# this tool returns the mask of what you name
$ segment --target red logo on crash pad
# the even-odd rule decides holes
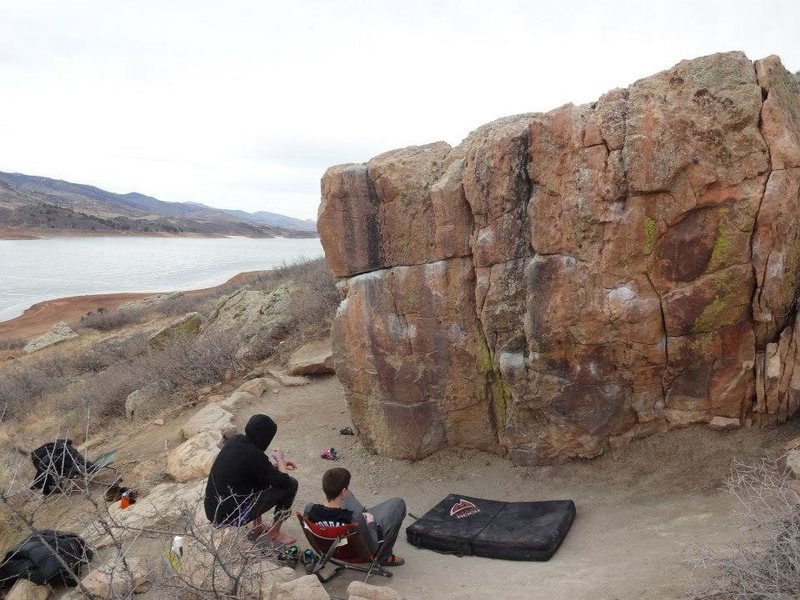
[[[463,499],[461,499],[451,507],[450,516],[459,519],[478,513],[481,510],[473,503]]]

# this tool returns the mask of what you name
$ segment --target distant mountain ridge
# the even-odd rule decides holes
[[[240,235],[267,237],[280,235],[301,236],[316,235],[316,222],[263,211],[252,213],[243,211],[218,209],[192,202],[183,203],[162,201],[140,193],[117,194],[90,185],[78,184],[44,177],[0,172],[0,226],[21,230],[28,228],[57,230],[128,233],[133,232],[181,234]]]

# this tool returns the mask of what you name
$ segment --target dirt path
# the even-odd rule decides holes
[[[240,430],[252,414],[264,411],[280,424],[274,446],[281,446],[299,466],[296,476],[301,483],[296,508],[321,498],[320,480],[323,472],[333,464],[318,457],[323,448],[333,446],[344,456],[338,464],[353,472],[353,490],[367,506],[395,495],[405,498],[410,512],[420,516],[450,492],[506,500],[574,499],[579,514],[562,547],[548,563],[524,563],[443,555],[410,547],[402,536],[395,550],[407,560],[390,581],[376,576],[369,580],[424,599],[482,600],[488,597],[508,599],[638,600],[683,598],[690,585],[691,567],[684,561],[692,544],[724,549],[740,535],[731,518],[732,500],[718,489],[730,467],[730,458],[753,459],[779,448],[784,441],[800,434],[800,422],[767,431],[716,432],[697,427],[655,436],[611,452],[595,460],[533,469],[516,468],[502,458],[474,451],[456,450],[442,452],[413,464],[367,453],[355,438],[339,435],[338,430],[349,422],[342,389],[335,377],[326,377],[306,386],[268,390],[262,398],[238,409],[235,421]],[[178,444],[180,427],[202,404],[167,421],[163,427],[147,426],[130,436],[121,431],[87,454],[93,455],[111,446],[119,446],[121,471],[128,473],[138,464],[161,455]],[[67,526],[74,517],[59,499],[49,516],[43,515],[39,526]],[[356,576],[346,573],[327,586],[333,597],[346,598],[345,588]],[[287,531],[302,538],[297,522],[290,521]]]
[[[730,468],[730,457],[755,458],[799,433],[799,422],[767,432],[743,431],[721,433],[702,428],[691,428],[649,438],[595,460],[534,469],[517,469],[501,458],[473,451],[446,451],[414,464],[376,456],[364,451],[355,439],[339,435],[338,428],[349,423],[342,391],[334,377],[310,386],[282,389],[278,395],[267,394],[259,403],[243,408],[237,421],[241,425],[255,412],[269,413],[280,425],[275,443],[298,461],[300,489],[297,506],[321,499],[320,475],[333,464],[318,457],[321,449],[333,445],[345,455],[339,463],[353,472],[353,489],[366,505],[394,496],[405,497],[410,512],[420,516],[450,492],[511,501],[572,498],[579,514],[560,551],[548,563],[522,563],[476,558],[447,556],[409,546],[403,537],[395,549],[408,560],[391,581],[373,578],[372,583],[387,584],[400,591],[423,598],[484,599],[488,595],[510,599],[679,599],[688,588],[691,567],[683,561],[689,544],[723,548],[739,535],[731,525],[732,499],[717,490]],[[341,597],[352,575],[343,575],[329,587],[331,593]],[[302,536],[293,522],[292,535]]]

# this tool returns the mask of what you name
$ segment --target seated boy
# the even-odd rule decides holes
[[[379,559],[382,566],[398,566],[404,564],[404,559],[393,554],[393,546],[406,512],[405,502],[400,498],[392,498],[368,509],[356,499],[349,489],[351,474],[347,469],[337,467],[326,471],[323,476],[322,485],[327,501],[323,504],[307,504],[305,511],[306,516],[311,522],[330,527],[334,527],[355,522],[364,534],[371,551],[375,554],[386,536],[392,537]]]

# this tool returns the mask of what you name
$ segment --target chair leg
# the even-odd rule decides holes
[[[341,569],[348,569],[361,572],[366,574],[364,581],[366,582],[371,575],[378,575],[389,578],[393,578],[393,573],[383,568],[377,560],[368,564],[351,563],[334,559],[329,562],[336,565]]]
[[[345,536],[339,536],[330,546],[325,554],[321,556],[320,560],[314,568],[313,572],[322,583],[326,583],[338,575],[345,567],[340,564],[339,562],[332,559],[333,555],[344,537]],[[326,579],[321,573],[324,568],[329,562],[335,566],[334,572],[329,576]]]
[[[319,565],[314,569],[313,574],[316,575],[319,581],[324,584],[329,582],[341,573],[346,567],[340,566],[336,566],[333,572],[329,576],[325,577],[322,574],[323,565]]]

